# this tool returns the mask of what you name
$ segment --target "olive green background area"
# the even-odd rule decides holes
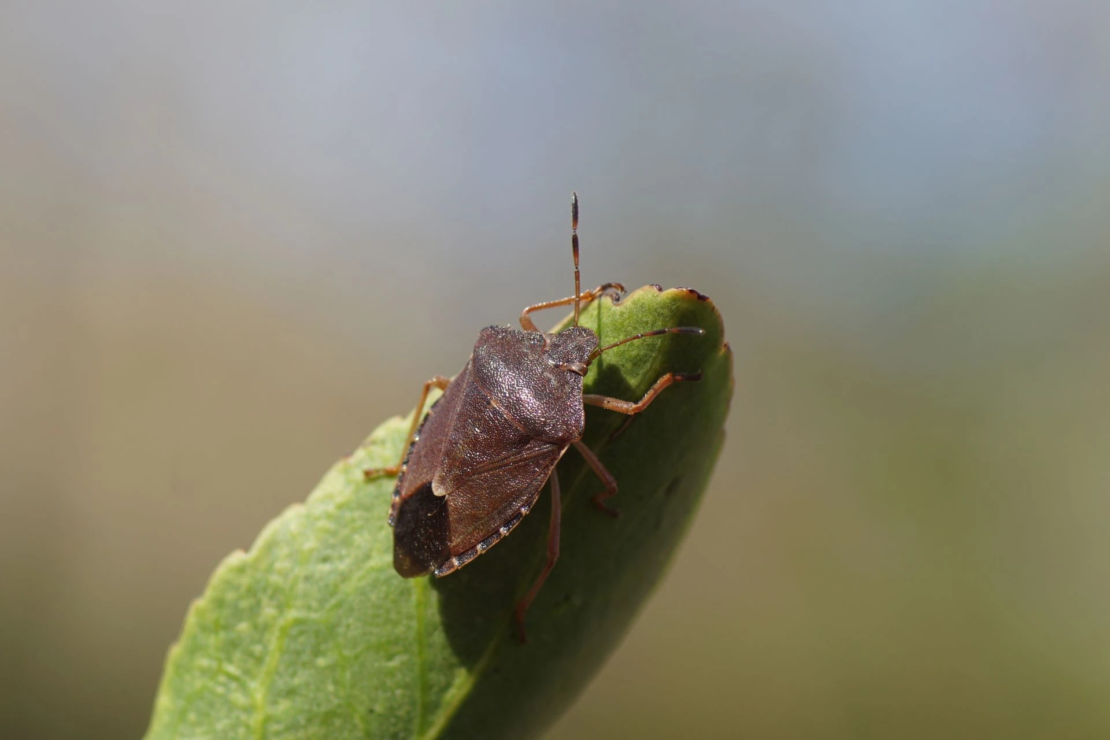
[[[569,192],[581,196],[582,284],[691,286],[710,296],[723,316],[737,381],[719,463],[689,532],[661,585],[549,738],[1085,738],[1110,736],[1110,537],[1110,208],[1110,4],[1085,2],[652,2],[541,4],[167,3],[6,0],[0,8],[0,738],[57,740],[142,737],[169,648],[217,565],[308,492],[381,421],[409,411],[425,378],[459,372],[482,326],[514,323],[522,306],[570,294]]]
[[[214,574],[203,597],[191,607],[182,636],[168,659],[148,738],[329,737],[534,738],[567,708],[615,646],[663,573],[694,514],[720,451],[732,384],[732,361],[717,311],[705,297],[686,289],[662,291],[648,286],[615,305],[608,296],[582,311],[581,325],[595,330],[603,346],[663,326],[699,326],[705,334],[646,338],[603,353],[584,380],[585,393],[641,398],[663,372],[702,372],[701,380],[671,386],[626,428],[627,417],[591,406],[584,440],[619,481],[622,492],[609,502],[623,510],[618,521],[597,510],[589,501],[603,486],[576,451],[559,464],[563,515],[560,559],[528,613],[528,645],[520,645],[511,621],[515,603],[530,587],[546,559],[550,498],[544,498],[507,539],[450,577],[402,579],[392,569],[393,532],[385,522],[394,480],[364,480],[363,470],[395,463],[400,458],[409,424],[398,417],[383,424],[356,453],[336,464],[303,505],[294,506],[269,525],[249,551],[232,554]]]

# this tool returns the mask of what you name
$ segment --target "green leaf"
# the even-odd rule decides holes
[[[169,652],[147,738],[240,738],[527,738],[542,732],[577,696],[619,641],[662,574],[695,511],[723,441],[723,426],[731,393],[731,355],[714,305],[692,290],[649,287],[634,292],[617,305],[605,298],[584,310],[581,323],[597,330],[603,344],[651,329],[681,325],[703,326],[706,335],[670,335],[629,343],[601,356],[585,378],[587,391],[636,401],[662,373],[704,371],[702,381],[673,385],[611,441],[610,437],[629,417],[588,406],[586,440],[618,480],[621,492],[610,501],[624,513],[619,520],[601,514],[589,500],[602,486],[573,449],[559,465],[563,496],[562,556],[528,614],[529,644],[518,643],[511,628],[512,607],[534,580],[545,559],[549,496],[544,492],[536,509],[507,539],[463,569],[444,578],[401,579],[392,569],[392,533],[386,521],[393,479],[365,482],[361,470],[397,462],[408,423],[399,417],[383,423],[354,454],[334,465],[303,505],[293,505],[265,528],[249,552],[234,552],[216,569],[203,596],[191,605],[179,642]]]

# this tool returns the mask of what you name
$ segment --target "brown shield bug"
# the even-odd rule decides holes
[[[515,617],[521,640],[525,641],[524,616],[559,556],[561,505],[556,464],[572,444],[605,486],[593,499],[595,506],[616,517],[617,513],[603,502],[617,493],[618,483],[581,439],[585,424],[585,403],[632,416],[644,410],[663,389],[675,382],[699,380],[700,374],[665,373],[637,403],[583,392],[583,379],[591,363],[601,354],[624,343],[665,334],[703,334],[699,327],[662,328],[632,336],[600,348],[595,332],[577,325],[582,305],[607,294],[624,295],[624,286],[612,282],[583,293],[580,288],[577,195],[572,193],[572,244],[575,284],[575,296],[525,307],[519,319],[524,330],[494,326],[482,330],[466,365],[454,379],[438,376],[425,382],[398,466],[366,471],[366,476],[397,475],[388,522],[394,529],[394,567],[401,576],[448,575],[480,556],[508,534],[534,507],[545,482],[550,481],[552,505],[546,564],[527,594],[516,604]],[[574,325],[554,334],[539,331],[529,315],[535,311],[574,304]],[[422,419],[421,414],[431,387],[445,391]]]

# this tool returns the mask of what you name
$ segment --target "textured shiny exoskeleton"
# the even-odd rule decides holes
[[[598,347],[598,339],[590,329],[577,327],[553,336],[503,327],[489,327],[481,331],[470,360],[429,412],[413,442],[397,483],[389,520],[395,529],[395,568],[406,578],[431,572],[444,576],[476,557],[509,532],[534,505],[542,488],[569,445],[581,438],[585,426],[581,376],[559,366],[588,363],[590,353]]]
[[[572,246],[575,270],[575,296],[526,307],[519,318],[524,330],[502,327],[483,328],[465,367],[453,380],[439,376],[425,383],[399,466],[366,472],[368,476],[397,474],[388,522],[394,527],[394,567],[401,576],[447,575],[478,557],[510,532],[535,505],[545,482],[551,481],[552,507],[547,563],[528,594],[517,604],[515,617],[523,641],[523,616],[558,558],[561,505],[556,463],[573,444],[606,487],[592,499],[601,510],[616,515],[603,501],[617,492],[617,482],[581,439],[585,424],[584,405],[590,404],[631,415],[644,410],[661,390],[674,382],[697,380],[701,375],[668,373],[660,377],[640,401],[634,402],[583,393],[583,379],[591,363],[606,350],[644,337],[675,333],[703,333],[700,328],[676,327],[645,332],[601,348],[596,333],[577,324],[581,306],[605,294],[623,295],[624,287],[615,282],[581,293],[578,264],[578,198],[572,194]],[[540,332],[528,315],[536,310],[574,304],[574,325],[556,334]],[[421,421],[421,412],[431,386],[446,390]]]

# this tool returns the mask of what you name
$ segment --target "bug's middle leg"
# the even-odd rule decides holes
[[[422,392],[414,413],[406,439],[401,452],[401,458],[396,465],[381,468],[369,469],[364,470],[364,475],[367,480],[375,477],[386,476],[394,476],[398,475],[423,415],[424,406],[429,392],[432,386],[444,391],[451,382],[451,379],[443,376],[437,376],[424,383]]]
[[[597,508],[613,517],[620,517],[620,511],[606,505],[603,501],[616,495],[618,491],[618,485],[614,476],[607,470],[593,451],[580,440],[576,440],[573,444],[606,488],[606,489],[594,495],[591,500]]]
[[[527,641],[524,623],[524,618],[528,608],[539,592],[559,556],[560,548],[561,512],[561,496],[557,472],[553,470],[549,479],[551,491],[551,499],[552,507],[547,550],[547,562],[526,596],[516,605],[514,616],[518,631],[519,640],[523,643]]]

